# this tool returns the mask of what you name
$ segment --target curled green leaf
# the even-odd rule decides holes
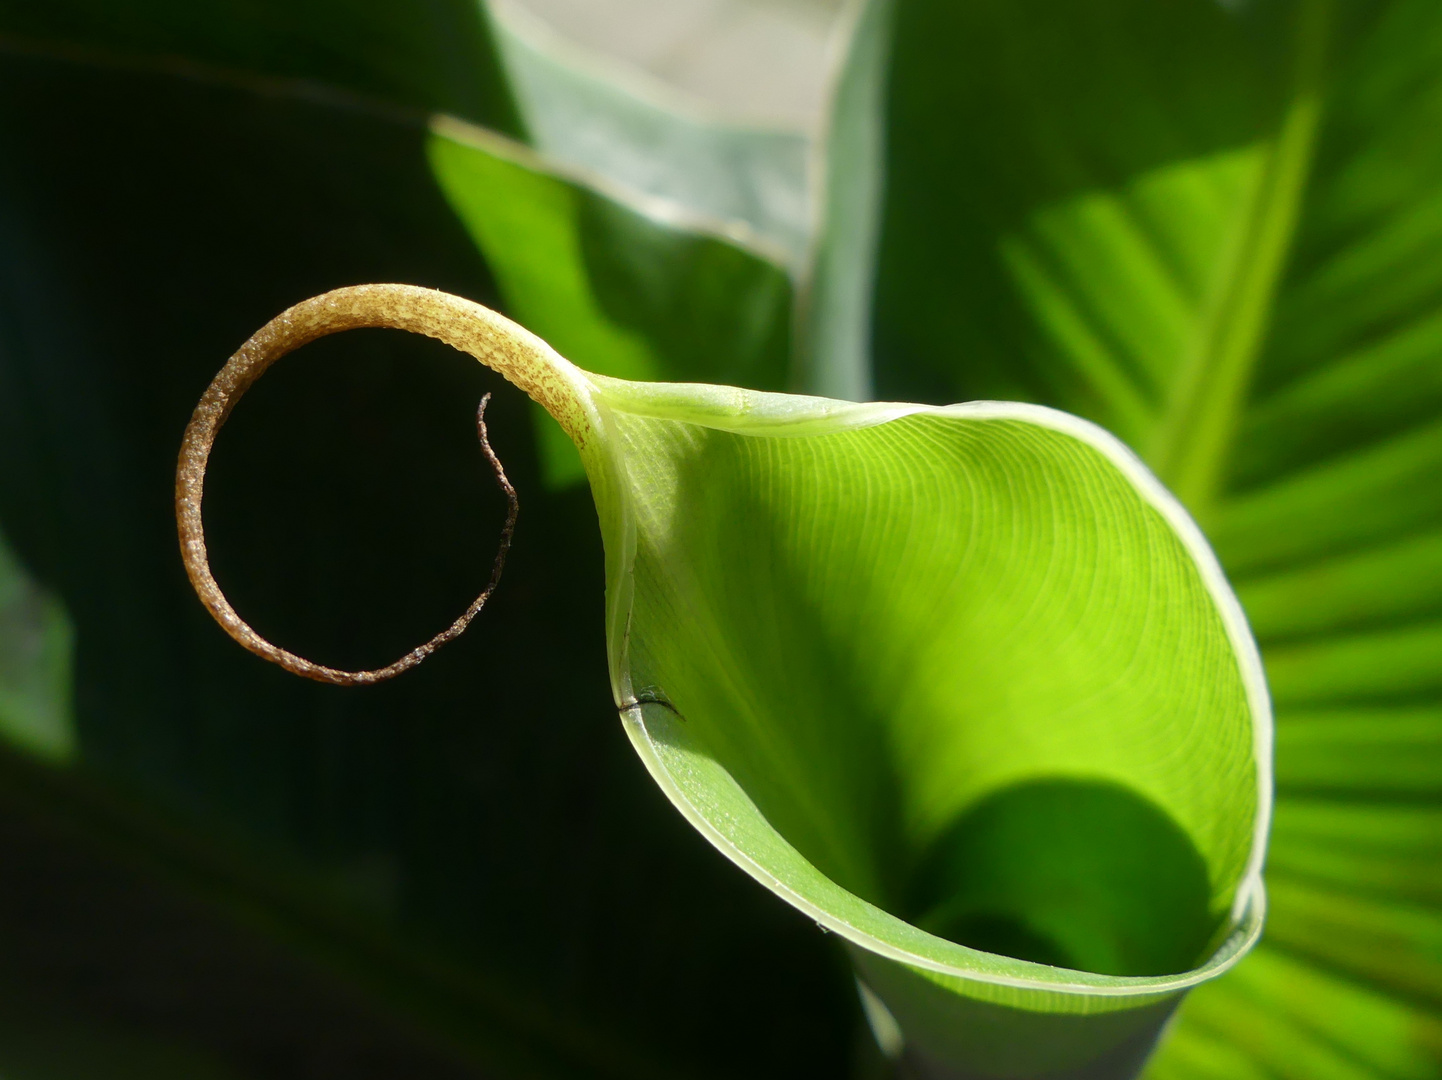
[[[432,335],[476,357],[531,394],[577,443],[592,488],[606,546],[607,644],[615,702],[633,745],[671,802],[714,846],[759,882],[845,941],[875,1011],[888,1010],[918,1058],[992,1077],[1134,1076],[1182,992],[1227,970],[1258,938],[1264,911],[1261,867],[1270,809],[1270,711],[1259,659],[1243,614],[1208,546],[1185,511],[1122,444],[1091,423],[1039,406],[984,401],[947,407],[851,403],[703,385],[639,383],[583,373],[522,328],[472,302],[408,286],[368,286],[329,293],[286,312],[243,347],[208,391],[188,434],[177,487],[184,555],[199,587],[209,580],[199,526],[204,451],[238,396],[280,354],[333,330],[380,324]]]

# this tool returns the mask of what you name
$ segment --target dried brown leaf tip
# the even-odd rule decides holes
[[[438,648],[462,634],[498,586],[518,515],[518,497],[488,439],[484,414],[491,395],[481,398],[475,422],[481,449],[507,499],[508,508],[490,578],[484,590],[449,627],[387,666],[373,670],[347,671],[318,664],[271,643],[246,623],[230,604],[210,571],[202,522],[204,480],[211,450],[224,421],[244,393],[273,362],[298,347],[334,332],[365,326],[393,327],[447,339],[451,335],[434,332],[424,324],[424,304],[428,291],[394,286],[364,286],[318,297],[284,312],[246,342],[218,374],[199,403],[185,432],[177,470],[176,509],[182,558],[191,583],[207,609],[232,638],[253,653],[293,673],[320,682],[345,686],[367,685],[387,680],[421,663]],[[396,297],[418,299],[404,319],[396,318]]]

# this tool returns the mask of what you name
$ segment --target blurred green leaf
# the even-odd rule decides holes
[[[0,535],[0,731],[8,741],[53,761],[62,762],[73,756],[76,742],[70,715],[72,644],[71,626],[62,605],[28,576]]]
[[[816,210],[817,231],[799,295],[795,386],[810,393],[851,400],[866,400],[875,396],[870,353],[876,251],[886,167],[884,102],[894,0],[848,0],[844,8],[840,55],[817,156],[820,203]]]
[[[535,332],[588,368],[615,377],[732,383],[773,390],[784,386],[788,354],[791,288],[784,271],[761,255],[707,230],[716,226],[679,205],[612,188],[609,195],[558,173],[554,165],[483,130],[440,117],[433,124],[427,152],[438,183],[487,260],[510,311]],[[581,464],[568,438],[538,409],[545,477],[553,487],[582,479]]]
[[[808,173],[809,141],[803,132],[743,123],[713,115],[698,103],[678,102],[676,93],[636,72],[618,70],[584,49],[567,42],[519,5],[504,3],[493,7],[497,45],[532,145],[550,159],[680,206],[718,227],[746,233],[775,250],[778,260],[799,274],[806,264],[813,225]]]
[[[1442,565],[1436,554],[1442,490],[1436,482],[1442,346],[1442,148],[1425,134],[1442,122],[1442,16],[1430,2],[1221,4],[1203,0],[1091,5],[910,2],[899,5],[889,90],[886,218],[881,247],[875,335],[879,394],[923,400],[1012,397],[1054,404],[1101,422],[1129,442],[1198,514],[1245,603],[1261,643],[1278,704],[1278,827],[1269,877],[1274,902],[1266,944],[1236,977],[1199,992],[1155,1067],[1155,1076],[1435,1076],[1442,1067],[1442,913],[1435,890],[1434,804],[1441,793]],[[1362,1044],[1350,1041],[1366,1008],[1385,1018]],[[1296,990],[1262,972],[1295,971]]]

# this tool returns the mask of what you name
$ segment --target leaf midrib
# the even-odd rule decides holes
[[[1298,6],[1292,64],[1285,105],[1254,195],[1194,349],[1183,365],[1175,390],[1155,430],[1148,457],[1153,468],[1204,525],[1218,497],[1256,363],[1263,346],[1278,288],[1297,229],[1302,201],[1308,183],[1323,107],[1324,68],[1335,0],[1315,0]]]

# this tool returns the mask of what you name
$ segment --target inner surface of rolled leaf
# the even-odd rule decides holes
[[[726,851],[769,885],[857,924],[958,967],[1040,977],[1057,968],[1098,976],[1161,977],[1195,969],[1231,928],[1239,891],[1257,872],[1258,817],[1265,815],[1266,703],[1249,637],[1209,554],[1111,454],[1073,433],[993,410],[920,410],[871,423],[860,405],[837,418],[756,419],[749,404],[720,419],[623,401],[611,403],[622,518],[635,533],[628,582],[611,581],[612,597],[630,595],[611,648],[623,658],[618,695],[649,765],[675,802]]]

